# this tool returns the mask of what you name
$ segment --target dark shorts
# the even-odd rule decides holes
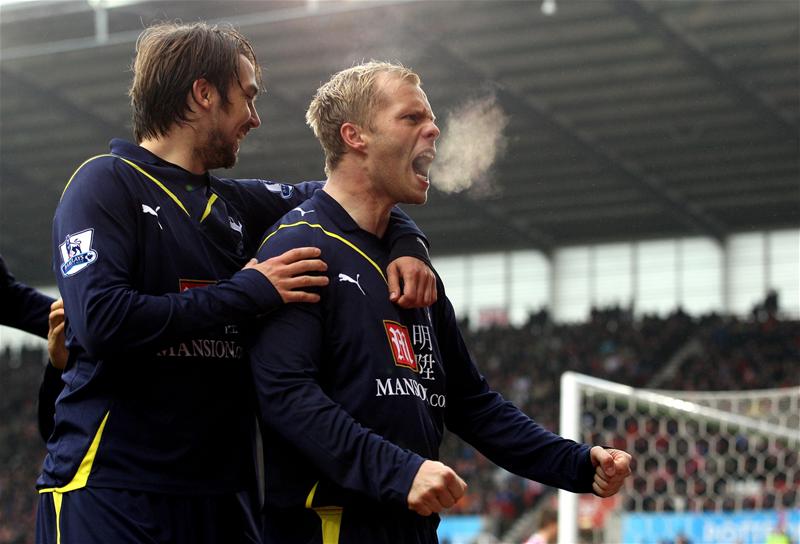
[[[291,509],[265,509],[263,544],[438,544],[437,531],[439,516],[422,517],[408,510],[376,505],[369,509],[326,507],[319,507],[312,510],[299,508]]]
[[[246,495],[179,496],[118,489],[98,488],[83,488],[65,493],[48,492],[40,494],[36,525],[36,544],[167,544],[257,544],[261,542]]]

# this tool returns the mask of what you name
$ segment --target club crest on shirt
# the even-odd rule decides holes
[[[407,328],[401,324],[391,321],[385,320],[383,321],[389,345],[396,365],[408,368],[415,372],[418,372],[418,365],[414,354],[410,336]]]
[[[93,233],[93,229],[92,228],[72,234],[66,236],[64,242],[59,246],[62,262],[60,269],[64,277],[68,277],[76,274],[95,262],[98,255],[96,251],[92,249]]]

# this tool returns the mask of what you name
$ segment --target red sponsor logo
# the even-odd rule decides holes
[[[179,292],[183,292],[189,289],[209,286],[217,283],[216,281],[208,280],[193,280],[179,279]]]
[[[383,321],[389,344],[396,365],[406,367],[416,372],[418,371],[417,361],[413,351],[412,345],[408,329],[404,326],[396,322],[384,320]]]

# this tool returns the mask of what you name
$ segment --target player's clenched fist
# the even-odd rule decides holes
[[[465,493],[467,485],[451,468],[437,461],[426,460],[420,467],[415,477],[408,495],[408,501],[409,509],[423,516],[427,516],[453,506]]]
[[[627,453],[621,450],[613,449],[606,449],[595,445],[590,451],[591,460],[595,468],[593,487],[595,494],[601,497],[609,497],[617,493],[623,484],[625,479],[631,474],[631,456]]]

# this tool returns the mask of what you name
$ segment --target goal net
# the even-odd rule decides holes
[[[784,531],[796,543],[800,532],[800,468],[797,461],[800,448],[800,387],[753,391],[699,392],[643,390],[567,371],[561,378],[560,415],[560,434],[583,443],[610,446],[628,451],[634,458],[633,473],[615,500],[577,495],[559,491],[559,544],[574,544],[580,542],[628,542],[636,544],[689,541],[695,544],[709,542],[765,543],[770,533]]]

